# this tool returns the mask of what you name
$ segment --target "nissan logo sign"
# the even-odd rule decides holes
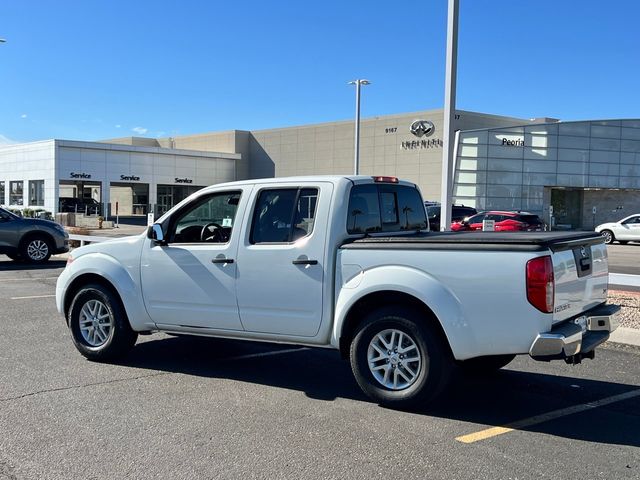
[[[412,134],[418,137],[426,136],[430,136],[435,130],[435,126],[431,121],[425,120],[416,120],[410,125],[410,130]]]

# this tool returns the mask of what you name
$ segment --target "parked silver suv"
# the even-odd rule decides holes
[[[63,253],[69,251],[69,236],[62,226],[52,221],[40,219],[22,218],[0,207],[0,254],[5,254],[14,260],[22,260],[32,263],[42,263],[48,260],[52,254]]]

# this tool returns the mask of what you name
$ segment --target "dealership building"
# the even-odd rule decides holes
[[[354,138],[353,120],[255,131],[236,130],[163,138],[126,137],[95,142],[52,140],[0,147],[0,203],[12,208],[42,208],[51,212],[59,211],[61,197],[91,198],[102,204],[107,215],[114,215],[117,203],[119,215],[161,214],[191,193],[204,186],[220,182],[278,176],[332,174],[351,174],[353,170]],[[456,159],[453,190],[455,203],[486,209],[523,210],[538,214],[558,228],[591,229],[594,225],[640,211],[640,120],[617,120],[562,122],[547,118],[531,120],[457,110],[454,125]],[[360,174],[397,176],[415,182],[427,200],[440,199],[444,111],[437,110],[367,118],[361,121]]]

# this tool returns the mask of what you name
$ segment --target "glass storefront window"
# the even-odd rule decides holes
[[[5,203],[5,182],[3,181],[1,182],[0,183],[0,205],[4,205]]]
[[[132,186],[133,194],[132,202],[133,204],[133,215],[146,215],[148,206],[149,190],[149,186],[145,184],[136,184]]]
[[[174,206],[203,187],[197,186],[186,186],[164,185],[158,185],[157,190],[157,215],[160,216],[164,214]]]
[[[15,205],[21,206],[24,204],[23,189],[23,181],[10,181],[10,188],[9,205]]]
[[[29,181],[29,206],[44,206],[44,180],[37,180],[33,181]]]

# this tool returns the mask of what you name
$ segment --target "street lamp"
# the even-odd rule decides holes
[[[355,128],[355,141],[354,168],[354,175],[359,175],[359,157],[360,115],[360,91],[361,85],[369,85],[371,82],[365,79],[357,79],[352,81],[348,82],[349,85],[356,85],[356,105]]]
[[[455,162],[454,158],[456,154],[454,150],[456,145],[454,125],[456,97],[457,59],[458,29],[458,20],[459,0],[448,0],[446,55],[445,92],[442,169],[441,190],[441,207],[440,226],[441,230],[449,230],[451,222],[452,188]]]

